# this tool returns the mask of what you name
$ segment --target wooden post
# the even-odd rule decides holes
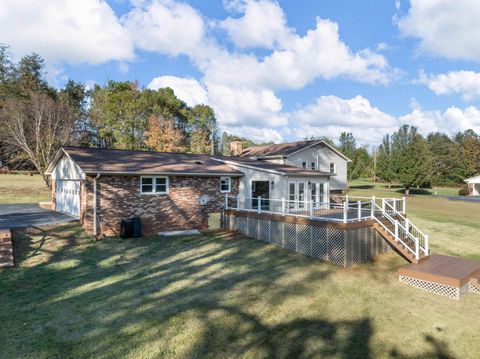
[[[257,211],[259,213],[261,213],[261,196],[258,196]]]
[[[417,260],[420,258],[420,250],[419,239],[417,238],[415,242],[415,256]]]
[[[393,210],[395,215],[397,211],[396,203],[397,199],[395,198],[393,198]]]
[[[357,201],[358,220],[361,220],[362,216],[361,207],[361,201]]]

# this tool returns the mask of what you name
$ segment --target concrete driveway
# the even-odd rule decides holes
[[[78,219],[69,215],[42,208],[35,204],[13,204],[9,205],[0,205],[0,229],[10,228],[8,229],[21,228],[32,226],[37,226],[62,223],[78,220]]]

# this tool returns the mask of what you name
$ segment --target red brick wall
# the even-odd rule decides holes
[[[102,175],[97,181],[97,206],[98,224],[97,233],[105,236],[119,235],[121,220],[135,216],[139,216],[142,220],[142,234],[154,234],[161,231],[192,229],[206,229],[208,225],[208,213],[219,212],[223,203],[225,194],[220,192],[220,177],[191,177],[169,176],[169,195],[154,195],[140,194],[140,176],[106,176]],[[93,234],[93,177],[87,177],[80,190],[81,204],[80,221],[88,233]],[[198,203],[201,196],[206,194],[210,196],[211,200],[207,205],[203,206]],[[238,179],[232,178],[232,195],[238,193]]]

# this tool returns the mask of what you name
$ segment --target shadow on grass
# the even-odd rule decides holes
[[[33,357],[37,359],[49,357],[83,358],[88,357],[116,358],[129,356],[162,357],[224,357],[287,358],[318,357],[371,358],[371,341],[374,331],[371,319],[365,315],[351,320],[329,320],[319,316],[295,311],[295,301],[308,299],[311,287],[337,271],[336,267],[297,255],[259,241],[244,239],[233,239],[224,233],[172,239],[148,238],[127,240],[112,238],[98,242],[79,236],[80,226],[70,224],[34,233],[15,233],[16,252],[21,266],[0,276],[0,285],[8,285],[8,291],[0,291],[1,338],[6,338],[0,349],[0,357]],[[46,260],[30,263],[41,255]]]
[[[392,358],[406,359],[423,358],[453,359],[456,357],[450,352],[447,344],[445,342],[441,341],[430,335],[425,335],[425,341],[432,347],[431,350],[426,352],[422,355],[407,355],[403,354],[397,349],[392,350],[390,354]]]

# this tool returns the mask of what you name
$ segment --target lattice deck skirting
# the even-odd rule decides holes
[[[471,283],[469,283],[469,289],[470,289],[469,291],[473,293],[480,294],[480,289],[475,286]]]
[[[464,294],[469,292],[470,287],[470,283],[467,283],[460,288],[438,283],[419,279],[400,275],[399,277],[399,281],[407,284],[422,290],[432,293],[445,296],[454,299],[458,299]]]
[[[339,266],[345,267],[372,260],[376,256],[390,250],[389,246],[377,232],[371,227],[349,229],[331,228],[323,226],[307,224],[291,223],[265,218],[242,217],[231,214],[225,214],[222,222],[225,229],[237,231],[251,238],[268,242],[292,251],[333,263]]]

